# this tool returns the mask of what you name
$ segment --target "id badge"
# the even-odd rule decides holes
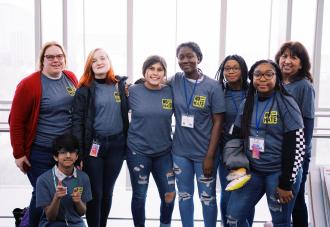
[[[194,116],[192,115],[182,115],[181,126],[184,127],[190,128],[194,128]]]
[[[122,102],[121,101],[120,97],[119,92],[114,92],[114,94],[115,102],[120,103],[118,102]]]
[[[101,145],[96,142],[98,141],[93,140],[93,143],[91,147],[89,155],[93,157],[98,157],[100,146]]]
[[[264,152],[264,139],[259,137],[249,137],[249,148],[252,152],[252,157],[256,159],[260,159],[260,153],[263,152]]]

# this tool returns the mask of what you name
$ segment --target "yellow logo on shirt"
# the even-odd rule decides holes
[[[66,87],[66,89],[68,93],[70,96],[74,96],[76,91],[76,88],[74,87]]]
[[[116,102],[118,103],[121,102],[121,98],[120,97],[119,92],[114,92],[115,103]]]
[[[172,99],[162,99],[162,107],[163,109],[172,110]]]
[[[272,111],[270,112],[265,112],[263,120],[264,125],[265,124],[277,124],[278,120],[278,112],[276,111]]]
[[[195,97],[194,95],[193,106],[193,107],[202,108],[206,107],[205,106],[206,98],[205,96],[200,96],[196,95]]]

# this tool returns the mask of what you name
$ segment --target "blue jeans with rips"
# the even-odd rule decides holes
[[[154,179],[157,186],[161,202],[160,207],[160,226],[170,226],[174,207],[175,193],[175,179],[173,169],[172,157],[170,152],[155,157],[151,157],[143,154],[132,151],[128,149],[127,156],[127,162],[130,174],[131,182],[133,191],[131,205],[131,209],[135,227],[145,227],[145,206],[150,173],[152,173]]]
[[[227,181],[226,177],[229,173],[229,170],[227,169],[222,161],[221,157],[220,159],[218,171],[219,173],[219,178],[221,187],[220,198],[220,209],[222,224],[225,227],[229,227],[228,223],[227,222],[227,218],[226,214],[227,210],[227,206],[229,201],[231,192],[225,190],[229,182],[230,181]],[[254,208],[250,210],[249,209],[248,221],[250,225],[251,227],[254,219],[255,210]]]
[[[194,217],[194,204],[193,200],[194,190],[194,180],[195,174],[197,179],[197,184],[199,195],[201,201],[203,212],[204,226],[209,227],[215,227],[217,220],[217,215],[216,186],[216,180],[218,164],[218,158],[215,159],[214,166],[213,175],[210,177],[205,177],[203,173],[203,162],[198,162],[181,156],[173,155],[174,169],[178,190],[179,202],[179,207],[182,225],[184,227],[193,227]]]
[[[278,181],[281,171],[269,174],[258,173],[254,171],[251,171],[252,176],[249,182],[243,187],[237,190],[232,191],[231,194],[227,209],[227,220],[230,227],[251,227],[247,220],[248,211],[254,208],[257,203],[263,196],[266,192],[267,201],[268,205],[272,218],[272,222],[274,227],[291,227],[291,216],[293,208],[295,201],[297,191],[298,192],[301,180],[302,171],[300,170],[296,178],[296,182],[294,183],[293,188],[294,198],[287,204],[282,204],[277,202],[276,191],[278,185]]]
[[[34,144],[31,149],[30,159],[31,167],[27,172],[27,175],[30,182],[33,188],[29,211],[29,226],[34,227],[40,226],[39,225],[40,218],[41,216],[43,211],[41,207],[37,208],[36,207],[36,182],[38,177],[45,172],[53,167],[56,163],[53,157],[52,148],[50,147],[45,147],[39,146]]]
[[[92,193],[93,199],[87,203],[86,219],[89,226],[105,227],[107,224],[107,220],[111,209],[114,186],[123,164],[124,158],[126,154],[126,147],[125,145],[126,139],[123,133],[116,135],[107,137],[97,136],[98,141],[100,145],[100,156],[96,157],[89,156],[84,159],[83,169],[88,175],[90,179]]]

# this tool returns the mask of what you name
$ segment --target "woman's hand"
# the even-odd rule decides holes
[[[282,188],[277,187],[276,192],[277,190],[278,199],[280,203],[285,204],[289,203],[294,197],[292,190],[289,191],[281,189]]]
[[[26,156],[23,156],[23,157],[16,159],[15,160],[16,166],[25,174],[26,174],[26,170],[24,168],[24,164],[29,167],[31,167],[31,165],[29,161]]]
[[[205,177],[211,177],[213,173],[214,161],[212,157],[207,156],[204,158],[203,165],[203,172]]]

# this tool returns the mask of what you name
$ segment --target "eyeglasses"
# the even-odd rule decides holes
[[[264,77],[267,80],[273,79],[272,78],[275,74],[275,72],[271,71],[264,72],[264,73],[258,71],[254,71],[256,72],[253,72],[253,77],[256,79],[260,80],[262,78],[260,77]]]
[[[56,57],[58,60],[62,60],[64,58],[64,54],[58,54],[56,55],[44,55],[45,58],[50,61],[54,61]]]
[[[225,67],[224,70],[226,72],[228,72],[233,71],[231,72],[236,72],[240,71],[240,68],[238,67],[232,67],[234,68],[229,67]]]

